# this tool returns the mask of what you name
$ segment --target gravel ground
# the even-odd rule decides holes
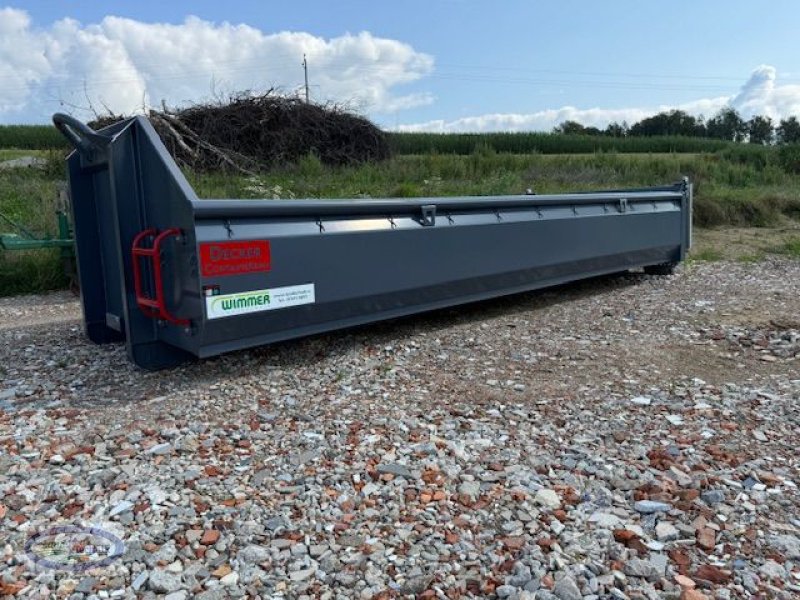
[[[120,346],[93,346],[83,338],[78,303],[69,294],[0,299],[0,593],[25,597],[309,598],[484,597],[572,600],[610,598],[800,598],[800,457],[800,262],[770,261],[753,264],[695,263],[671,277],[628,276],[588,282],[231,355],[166,372],[144,373],[129,365]],[[35,564],[24,551],[31,536],[60,525],[95,526],[124,541],[124,554],[108,565],[86,570],[78,560],[108,549],[83,547],[58,570]]]

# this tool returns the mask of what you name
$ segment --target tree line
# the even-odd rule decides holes
[[[620,137],[683,136],[723,140],[763,145],[800,143],[800,122],[794,115],[775,123],[769,116],[757,115],[746,121],[734,108],[725,107],[709,120],[705,120],[703,116],[696,117],[680,110],[662,112],[633,124],[612,122],[604,129],[593,127],[587,127],[576,121],[567,120],[554,128],[553,133],[560,134],[575,134]]]

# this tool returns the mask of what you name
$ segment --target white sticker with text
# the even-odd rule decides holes
[[[208,296],[206,298],[207,319],[213,319],[271,310],[286,308],[308,304],[313,304],[315,300],[315,285],[311,284],[306,284],[251,291],[233,294]]]

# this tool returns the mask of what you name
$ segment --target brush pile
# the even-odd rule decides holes
[[[391,154],[386,134],[367,119],[353,114],[337,105],[322,105],[306,103],[299,99],[269,92],[262,95],[237,95],[225,102],[192,106],[178,110],[149,110],[148,117],[169,151],[180,165],[201,172],[221,170],[252,174],[270,167],[294,163],[309,155],[314,155],[325,165],[351,165],[384,160]],[[107,116],[89,124],[96,129],[120,120],[120,116]]]

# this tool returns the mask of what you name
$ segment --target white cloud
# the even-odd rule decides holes
[[[374,113],[387,113],[433,102],[431,94],[397,94],[394,87],[417,80],[433,71],[433,58],[399,41],[375,37],[367,32],[326,39],[302,32],[283,32],[268,34],[250,26],[213,23],[189,16],[182,24],[147,23],[118,17],[107,17],[97,24],[83,25],[71,19],[60,20],[46,29],[35,28],[24,10],[0,8],[0,120],[41,119],[58,108],[59,100],[85,108],[89,102],[101,111],[104,105],[118,113],[128,113],[165,100],[172,105],[209,98],[214,93],[264,89],[273,86],[295,93],[303,83],[302,56],[307,54],[312,97],[317,100],[343,102]]]
[[[777,85],[777,69],[768,65],[762,65],[756,69],[737,95],[731,99],[731,105],[747,117],[757,114],[769,116],[774,119],[779,119],[794,115],[800,117],[800,85]]]
[[[31,86],[43,80],[51,71],[49,62],[45,57],[43,52],[46,41],[42,36],[33,33],[23,36],[19,35],[19,31],[30,31],[30,19],[26,13],[11,9],[0,9],[0,111],[18,108],[23,105]]]
[[[708,118],[725,106],[732,106],[746,118],[756,114],[767,115],[777,120],[793,115],[800,115],[800,85],[778,85],[776,68],[769,66],[759,66],[751,75],[736,95],[702,99],[680,104],[641,108],[636,107],[615,109],[599,108],[581,109],[570,106],[530,113],[497,113],[466,117],[448,121],[443,119],[397,126],[398,131],[455,132],[517,131],[548,130],[567,120],[577,121],[587,126],[606,127],[609,123],[626,121],[631,124],[665,110],[679,109],[695,115],[703,115]]]
[[[44,121],[63,104],[72,111],[90,104],[101,112],[104,106],[117,113],[130,113],[165,101],[172,106],[209,99],[213,94],[276,87],[295,94],[303,83],[302,54],[307,54],[312,98],[319,101],[333,100],[374,115],[394,113],[433,103],[435,97],[428,92],[402,93],[399,87],[433,74],[433,58],[400,41],[376,37],[367,32],[326,39],[303,32],[266,33],[249,25],[211,22],[190,16],[181,24],[150,23],[110,16],[95,24],[84,24],[65,18],[45,28],[37,28],[23,9],[0,8],[0,122]],[[566,119],[604,128],[611,121],[632,123],[663,110],[677,108],[708,117],[729,104],[746,116],[763,113],[775,119],[800,114],[800,85],[780,85],[774,66],[759,66],[735,95],[700,99],[679,105],[619,108],[581,108],[570,106],[527,113],[497,113],[400,125],[397,129],[407,131],[506,131],[549,130]]]

